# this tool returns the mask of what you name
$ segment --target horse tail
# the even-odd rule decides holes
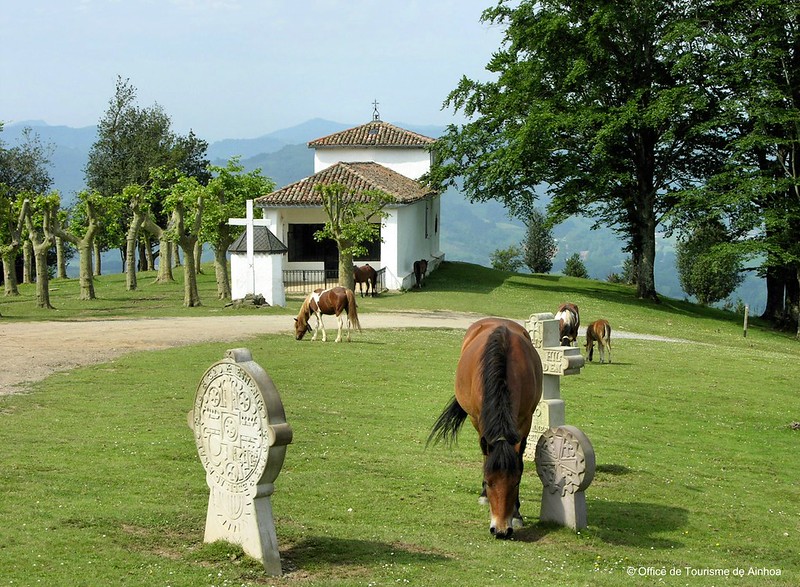
[[[356,328],[360,333],[361,329],[359,319],[357,313],[357,305],[355,295],[353,291],[349,289],[346,289],[347,305],[347,315],[352,327]]]
[[[507,377],[509,344],[508,329],[504,326],[500,326],[489,335],[482,359],[482,369],[483,401],[481,411],[481,418],[483,434],[489,444],[493,444],[497,439],[504,439],[513,446],[520,441],[519,434],[514,420],[511,402],[511,393],[507,385]]]
[[[454,395],[435,423],[429,436],[426,443],[426,447],[432,442],[436,445],[439,441],[444,440],[446,444],[451,445],[455,440],[458,432],[467,417],[467,412],[460,406]]]

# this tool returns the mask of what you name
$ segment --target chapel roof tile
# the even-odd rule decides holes
[[[409,204],[434,194],[433,190],[421,183],[374,162],[339,162],[311,176],[255,199],[255,206],[260,207],[281,207],[322,206],[322,200],[315,186],[320,185],[342,184],[354,193],[357,201],[367,201],[363,194],[367,190],[380,190],[394,197],[397,204]]]
[[[379,120],[374,120],[365,124],[338,132],[308,142],[308,148],[337,148],[370,147],[424,148],[434,144],[436,140],[426,136],[400,128],[389,123]]]

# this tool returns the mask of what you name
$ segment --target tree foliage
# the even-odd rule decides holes
[[[686,238],[678,242],[676,249],[676,262],[682,288],[687,294],[695,296],[700,304],[709,305],[727,298],[743,281],[741,257],[729,246],[730,238],[724,225],[716,219],[708,218],[699,222]]]
[[[589,275],[584,263],[579,253],[575,253],[565,260],[564,276],[582,278],[587,279]]]
[[[229,247],[241,233],[242,227],[229,225],[229,218],[242,218],[246,212],[246,202],[271,192],[275,187],[274,181],[262,175],[260,168],[247,173],[237,157],[230,159],[225,167],[211,166],[209,170],[212,176],[205,189],[205,199],[202,223],[202,240],[211,244],[214,251],[218,299],[231,298],[231,287],[226,254]]]
[[[365,244],[379,238],[381,221],[387,216],[383,209],[396,199],[392,196],[379,190],[366,190],[359,192],[349,189],[343,184],[335,183],[333,184],[318,184],[315,188],[321,197],[323,209],[327,218],[323,229],[315,233],[314,238],[319,241],[329,238],[336,242],[339,252],[339,276],[340,284],[350,289],[354,288],[353,258],[367,253]]]
[[[526,236],[523,248],[524,264],[534,273],[549,273],[553,265],[553,259],[557,252],[557,244],[553,234],[552,228],[545,214],[537,208],[532,210],[527,222]]]
[[[430,174],[437,185],[454,185],[457,178],[463,178],[464,191],[471,201],[501,200],[512,214],[524,220],[535,203],[537,187],[543,184],[553,198],[548,212],[555,218],[582,213],[596,218],[598,223],[614,228],[625,240],[638,268],[638,296],[657,300],[654,278],[656,228],[673,206],[678,192],[715,170],[717,137],[706,125],[717,107],[716,95],[707,89],[695,54],[685,41],[687,27],[692,24],[690,2],[663,2],[654,0],[513,2],[503,0],[483,13],[483,21],[505,28],[503,44],[486,67],[496,78],[485,83],[463,78],[444,104],[467,115],[469,122],[459,127],[452,124],[436,146],[442,156]]]
[[[514,272],[518,271],[523,264],[522,254],[523,250],[520,246],[512,245],[505,249],[497,249],[490,254],[490,260],[492,268],[503,271]]]

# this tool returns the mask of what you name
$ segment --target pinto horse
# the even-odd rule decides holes
[[[417,289],[421,288],[427,271],[428,265],[428,261],[424,259],[413,262],[413,270],[415,278],[415,284]]]
[[[560,321],[560,341],[561,346],[571,346],[573,342],[577,340],[579,327],[580,323],[579,312],[577,305],[570,303],[564,303],[559,306],[558,311],[555,315],[555,319]]]
[[[586,349],[588,357],[588,361],[592,362],[595,340],[598,344],[601,365],[604,361],[604,356],[607,351],[608,357],[608,362],[611,363],[611,327],[608,321],[604,319],[599,319],[589,324],[587,328],[586,337]]]
[[[372,290],[371,296],[375,298],[377,285],[377,271],[368,264],[363,265],[365,266],[358,267],[354,265],[353,268],[355,284],[356,282],[359,286],[359,290],[361,297],[364,297],[363,286],[366,282],[367,295],[370,296],[370,286]]]
[[[313,331],[312,341],[316,339],[319,330],[322,329],[322,340],[324,343],[327,339],[322,318],[323,315],[335,315],[338,322],[338,334],[335,342],[341,342],[343,326],[347,323],[347,340],[350,341],[350,333],[351,327],[361,330],[357,312],[356,298],[353,291],[340,286],[328,289],[317,289],[306,297],[295,320],[296,340],[301,340],[307,331],[312,331],[308,321],[313,313],[316,319],[316,325]]]
[[[523,455],[534,411],[541,397],[543,374],[541,361],[526,330],[516,322],[499,318],[484,318],[472,324],[466,332],[455,376],[455,394],[432,428],[428,441],[436,443],[443,439],[451,445],[468,415],[478,433],[480,446],[484,456],[482,504],[488,501],[490,509],[490,532],[498,538],[510,538],[514,529],[522,526],[522,517],[519,512],[519,487],[523,470]]]

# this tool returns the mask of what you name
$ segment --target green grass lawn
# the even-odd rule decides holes
[[[755,321],[745,339],[738,316],[669,299],[658,305],[637,301],[631,288],[587,280],[506,274],[467,264],[446,263],[421,290],[359,300],[361,312],[446,309],[524,318],[533,312],[552,311],[563,300],[578,302],[584,323],[603,316],[618,330],[665,335],[694,341],[677,343],[615,338],[613,365],[588,364],[580,375],[562,380],[567,423],[581,428],[594,443],[598,472],[587,491],[588,529],[578,532],[537,523],[541,485],[530,462],[520,488],[526,525],[511,541],[497,541],[488,533],[488,509],[477,504],[481,475],[476,435],[467,423],[455,448],[424,447],[430,427],[452,394],[452,381],[463,332],[444,329],[368,330],[348,344],[297,342],[289,335],[269,335],[243,342],[275,381],[294,432],[272,501],[285,576],[270,579],[237,548],[202,544],[208,490],[186,418],[202,373],[236,343],[207,344],[128,356],[112,362],[54,375],[23,394],[0,399],[0,585],[279,585],[283,586],[374,585],[800,585],[800,463],[795,456],[800,434],[790,423],[800,420],[798,342]],[[100,316],[194,315],[232,311],[213,299],[213,278],[205,277],[202,308],[182,309],[180,284],[169,295],[153,284],[128,295],[118,277],[108,277],[109,289],[95,305]],[[90,317],[69,281],[53,297],[60,319]],[[33,309],[26,290],[20,300],[0,303],[1,320],[32,320],[53,315]],[[295,314],[300,302],[292,299],[287,308],[264,311]]]

